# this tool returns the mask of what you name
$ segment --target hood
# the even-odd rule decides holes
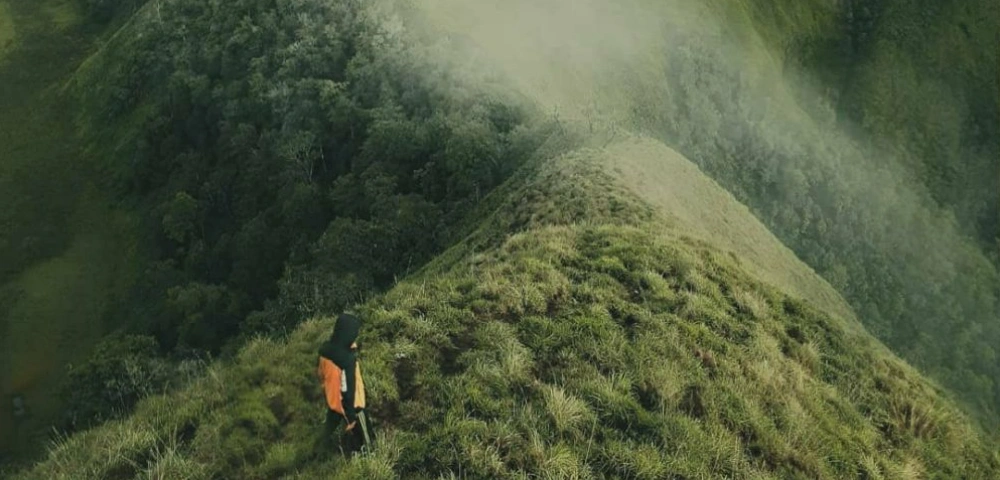
[[[351,349],[351,345],[355,342],[358,336],[361,322],[359,318],[353,315],[347,314],[341,314],[337,319],[333,332],[330,338],[319,347],[319,354],[331,360],[341,368],[347,368],[353,363],[354,353]]]
[[[350,314],[341,314],[337,319],[333,333],[329,340],[335,345],[339,347],[348,348],[355,342],[359,334],[360,326],[361,322],[359,318]]]

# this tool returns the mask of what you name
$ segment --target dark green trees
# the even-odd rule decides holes
[[[116,68],[93,73],[82,96],[94,146],[103,153],[113,186],[144,216],[151,268],[125,315],[140,331],[152,331],[166,346],[183,345],[215,351],[236,335],[256,331],[281,331],[308,316],[338,309],[423,264],[453,237],[453,228],[471,205],[508,176],[531,148],[534,136],[525,134],[525,115],[514,100],[496,95],[457,77],[424,47],[405,44],[391,28],[361,17],[354,2],[300,1],[211,1],[181,0],[140,15],[131,39],[113,43],[103,59]],[[98,142],[113,137],[113,149]],[[96,121],[117,127],[102,130]]]

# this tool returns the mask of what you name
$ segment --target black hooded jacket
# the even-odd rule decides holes
[[[356,353],[351,347],[358,337],[361,322],[358,317],[348,314],[341,314],[337,319],[333,332],[330,338],[319,347],[319,355],[328,359],[344,372],[346,378],[347,390],[342,396],[342,406],[349,423],[357,420],[357,413],[354,405],[356,381],[355,375]]]

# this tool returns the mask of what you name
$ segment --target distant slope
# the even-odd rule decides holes
[[[847,300],[867,328],[905,358],[961,395],[963,404],[993,429],[1000,424],[1000,352],[1000,273],[997,269],[993,235],[998,197],[1000,118],[995,34],[999,20],[996,1],[940,2],[930,0],[758,2],[737,1],[571,0],[414,0],[413,19],[438,35],[470,40],[478,57],[488,58],[554,119],[578,121],[593,128],[638,131],[659,140],[686,157],[751,210],[760,221]]]
[[[115,294],[122,292],[134,277],[132,220],[110,205],[104,191],[93,187],[94,178],[76,140],[71,103],[60,89],[82,60],[93,37],[80,31],[75,0],[0,1],[0,206],[0,401],[5,402],[0,419],[0,462],[42,448],[46,439],[36,432],[44,432],[65,413],[58,389],[69,364],[83,360],[93,345],[106,333],[105,316]],[[8,411],[9,394],[23,394],[33,415],[16,425]]]
[[[935,200],[952,211],[967,234],[993,250],[1000,235],[1000,190],[996,187],[1000,172],[1000,62],[997,49],[1000,26],[1000,3],[989,0],[950,2],[927,0],[888,0],[869,6],[864,2],[853,1],[853,16],[845,20],[851,36],[850,50],[813,50],[805,62],[838,85],[836,100],[845,112],[889,151],[907,160],[908,167],[927,188]],[[837,66],[839,57],[850,60]]]
[[[656,141],[638,139],[634,141],[617,142],[609,147],[600,163],[613,170],[627,188],[675,222],[672,231],[704,240],[720,249],[732,251],[740,260],[747,263],[747,269],[782,291],[808,300],[823,311],[854,323],[855,317],[849,306],[835,290],[785,246],[751,213],[749,209],[707,176],[694,164],[675,151]]]
[[[380,448],[372,455],[345,462],[318,443],[323,402],[313,374],[316,347],[333,326],[330,318],[306,322],[285,341],[258,339],[247,345],[233,362],[214,365],[188,389],[142,402],[133,416],[75,436],[55,447],[47,460],[17,478],[531,478],[911,478],[988,478],[1000,469],[997,445],[987,443],[939,390],[865,334],[851,333],[838,321],[757,281],[713,246],[662,236],[663,220],[589,159],[628,153],[636,144],[609,147],[607,152],[586,148],[526,169],[500,192],[476,233],[416,275],[358,309],[366,321],[361,340],[373,415],[379,422]]]

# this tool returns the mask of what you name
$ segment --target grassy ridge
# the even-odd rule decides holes
[[[742,204],[680,154],[655,141],[639,139],[637,141],[616,143],[605,155],[601,163],[610,166],[628,189],[675,221],[672,229],[732,252],[740,261],[745,262],[747,270],[784,292],[805,299],[832,316],[851,321],[845,323],[853,325],[855,316],[850,307],[835,289],[799,259],[785,246]]]
[[[248,2],[141,9],[83,72],[77,84],[87,106],[80,123],[102,153],[107,178],[145,187],[130,196],[147,214],[148,245],[179,279],[156,286],[199,301],[145,303],[123,316],[172,345],[174,336],[200,347],[214,347],[239,331],[284,328],[306,315],[339,306],[371,285],[381,286],[428,258],[405,247],[438,237],[395,218],[355,222],[374,213],[333,204],[371,205],[382,192],[366,176],[380,177],[403,194],[419,193],[429,199],[456,185],[478,199],[480,187],[462,186],[482,165],[510,165],[520,147],[492,155],[515,137],[491,141],[489,125],[455,129],[470,122],[446,115],[427,122],[432,98],[451,106],[475,84],[497,69],[507,84],[556,119],[645,131],[683,153],[752,210],[778,237],[849,300],[869,329],[907,358],[956,390],[988,422],[996,422],[997,377],[996,272],[977,244],[968,240],[969,218],[982,214],[990,189],[947,187],[965,201],[942,202],[934,168],[963,169],[964,178],[991,179],[990,142],[954,142],[976,125],[989,139],[990,111],[969,108],[992,65],[986,60],[974,70],[963,60],[957,77],[913,60],[919,49],[898,47],[886,32],[918,30],[929,19],[895,14],[886,1],[875,15],[854,3],[716,1],[711,3],[630,1],[473,2],[426,0],[394,3],[374,23],[389,19],[385,29],[363,20],[320,31],[294,12],[327,12],[331,22],[348,19],[349,4]],[[898,122],[883,114],[880,128],[919,133],[883,137],[897,143],[885,149],[863,135],[854,139],[848,126],[865,123],[845,98],[856,91],[861,105],[884,101],[915,106],[927,96],[961,114],[935,118],[931,130],[909,128],[928,112]],[[349,248],[329,239],[360,236],[402,238],[382,231],[410,232],[388,261],[369,261],[361,240]],[[442,74],[416,93],[400,81],[384,95],[384,79],[422,78],[420,65]],[[312,167],[326,176],[282,188],[272,178],[312,177]],[[854,66],[877,54],[897,61],[854,70]],[[848,88],[849,82],[871,77],[886,89]],[[405,105],[402,119],[379,107],[385,99]],[[373,49],[369,28],[382,29],[388,43]],[[963,45],[974,57],[989,49],[979,40]],[[331,216],[353,220],[329,224],[327,241],[316,242]],[[352,180],[323,193],[350,166]],[[759,256],[755,266],[782,275],[771,261]],[[327,85],[326,101],[317,104],[315,85]],[[928,143],[949,150],[946,157],[921,147]],[[183,221],[160,225],[164,211]],[[468,170],[440,182],[455,165]],[[342,72],[325,72],[332,65],[349,66]],[[981,41],[980,24],[968,27]],[[442,140],[442,131],[464,141]],[[260,27],[274,35],[249,34]],[[802,87],[800,78],[820,78]]]
[[[635,96],[642,105],[640,123],[689,158],[743,202],[788,246],[848,298],[867,328],[910,361],[961,394],[965,404],[989,425],[996,425],[1000,391],[997,387],[997,270],[990,262],[998,201],[995,180],[1000,173],[996,138],[1000,131],[1000,117],[992,99],[997,94],[995,49],[982,34],[995,31],[995,6],[975,3],[901,1],[862,5],[849,2],[839,9],[815,9],[826,13],[787,30],[768,18],[794,17],[805,4],[732,2],[724,9],[723,23],[749,26],[727,30],[728,45],[716,48],[695,33],[668,63],[673,67],[662,95]],[[954,65],[936,52],[942,48],[957,51]],[[961,39],[963,23],[970,29],[970,37]],[[939,30],[952,32],[941,36],[925,34]]]
[[[998,469],[996,446],[985,443],[936,386],[928,383],[857,328],[764,286],[749,274],[846,318],[840,301],[727,196],[721,206],[684,190],[683,176],[702,180],[681,157],[661,156],[662,145],[600,140],[595,146],[524,169],[465,218],[472,235],[387,294],[360,307],[370,322],[365,355],[386,447],[374,456],[347,463],[333,459],[316,442],[322,404],[311,373],[314,347],[330,328],[329,320],[310,321],[284,341],[255,339],[232,361],[214,365],[188,389],[144,402],[133,416],[84,433],[54,447],[48,460],[24,476],[41,478],[220,477],[421,477],[629,477],[911,478],[925,476],[985,478]],[[780,113],[756,118],[753,83],[776,78],[761,73],[796,58],[799,36],[825,35],[836,26],[829,8],[787,3],[777,16],[754,15],[760,3],[710,4],[733,18],[731,25],[757,46],[744,65],[730,64],[699,36],[682,38],[666,60],[632,50],[643,43],[642,10],[626,10],[628,32],[600,30],[618,8],[592,2],[575,10],[533,6],[531,20],[547,33],[540,48],[569,64],[511,52],[500,20],[481,14],[497,27],[476,40],[501,52],[515,84],[546,107],[567,103],[582,122],[634,101],[624,118],[643,121],[690,152],[752,207],[840,288],[864,299],[890,297],[846,283],[892,263],[873,251],[844,267],[842,257],[809,249],[821,238],[853,239],[883,218],[913,218],[919,234],[906,239],[904,261],[927,236],[946,248],[950,237],[936,235],[937,217],[897,215],[901,210],[871,208],[854,217],[824,216],[823,207],[849,213],[868,205],[841,184],[840,166],[861,157],[835,157],[836,141],[812,141],[817,126],[776,80],[768,91],[781,93]],[[392,21],[374,35],[343,36],[344,56],[317,57],[292,40],[309,31],[307,6],[339,18],[329,2],[188,2],[145,9],[101,57],[77,85],[107,122],[81,121],[107,155],[109,176],[127,180],[136,158],[164,174],[163,204],[150,216],[155,233],[164,228],[176,261],[199,268],[205,261],[193,213],[214,219],[196,201],[226,198],[226,181],[207,188],[202,175],[222,172],[196,143],[213,116],[230,116],[248,98],[280,100],[287,84],[269,73],[254,77],[275,82],[251,98],[237,91],[248,69],[267,63],[229,41],[259,39],[262,26],[275,33],[275,43],[247,43],[265,53],[287,45],[289,56],[272,65],[307,70],[353,58],[358,118],[377,127],[358,158],[338,155],[337,161],[356,166],[395,156],[403,173],[431,157],[464,169],[533,151],[540,132],[495,158],[496,134],[493,128],[463,129],[439,145],[439,134],[469,123],[458,116],[425,118],[443,103],[467,113],[450,95],[457,78],[444,74],[432,83],[450,88],[413,91],[408,80],[390,88],[384,79],[413,79],[411,68],[446,50],[397,48],[411,44]],[[262,157],[256,181],[271,186],[279,175],[312,175],[310,158],[356,137],[352,124],[316,152],[302,151],[283,107],[314,107],[314,91],[304,87],[287,105],[263,103],[233,118],[250,123],[229,133],[249,134],[260,115],[273,115],[279,156],[259,155],[261,142],[219,141],[220,155],[239,176]],[[363,249],[345,261],[341,240],[359,232],[340,223],[295,262],[309,269],[293,301],[335,291],[345,271],[377,256]],[[293,189],[277,219],[295,207],[348,199],[334,208],[373,204],[395,213],[412,184],[383,204],[380,194],[395,179],[372,167],[327,193]],[[188,324],[217,325],[202,315],[235,303],[218,302],[214,285],[194,285],[177,296]],[[249,260],[264,257],[247,248],[300,229],[267,227],[262,216],[239,242],[221,241],[212,249],[226,256],[237,246]],[[938,373],[943,379],[987,358],[990,331]],[[645,66],[606,77],[592,72],[591,43],[604,55]],[[303,130],[327,136],[326,122],[346,118],[336,109],[302,116],[317,121]],[[371,108],[375,99],[405,102],[414,115],[392,116],[392,109]],[[974,395],[993,389],[986,374],[959,380]],[[903,352],[936,365],[925,338]],[[773,137],[773,131],[794,120],[805,125],[797,138]],[[512,120],[493,104],[477,109],[498,126]],[[175,89],[157,110],[140,100],[162,93],[159,81]],[[902,196],[875,205],[913,207],[924,197]],[[895,246],[900,232],[878,224],[879,240]],[[809,205],[801,199],[848,196],[848,203]],[[593,163],[609,160],[623,169],[617,180]],[[435,63],[433,69],[475,72],[458,61]],[[913,328],[862,315],[877,326],[910,332]],[[915,278],[941,265],[920,263],[905,272]],[[986,319],[971,307],[943,318]],[[580,139],[575,133],[548,146],[559,152]],[[378,239],[395,237],[393,228],[360,230]],[[670,184],[667,192],[649,191],[637,179]],[[986,283],[964,295],[989,303]],[[767,182],[779,182],[786,196],[774,201]],[[169,177],[179,171],[169,161],[191,170],[182,181]],[[716,248],[730,248],[747,261],[742,265]],[[490,14],[518,17],[505,3]],[[750,144],[725,143],[735,130]],[[588,43],[567,41],[595,29]],[[943,260],[966,251],[940,248]],[[641,196],[626,194],[617,186],[622,180]],[[551,15],[566,16],[569,29],[549,19]],[[467,28],[459,11],[448,24]],[[974,327],[946,327],[969,337]],[[258,288],[262,275],[242,275]],[[448,183],[468,178],[459,169]],[[387,283],[398,269],[382,269]],[[105,97],[121,102],[110,112]],[[564,128],[557,108],[554,128]],[[411,154],[424,140],[428,151]],[[648,92],[665,93],[650,103]],[[854,251],[845,239],[841,253]]]
[[[987,424],[997,425],[1000,391],[996,344],[1000,343],[997,295],[1000,275],[984,246],[994,241],[987,220],[1000,218],[989,210],[996,206],[1000,126],[997,102],[995,47],[987,40],[996,30],[995,4],[917,1],[853,2],[723,0],[699,2],[633,0],[620,2],[552,0],[546,2],[423,0],[417,14],[437,33],[469,38],[547,113],[589,125],[644,132],[677,150],[749,208],[768,229],[847,299],[867,328],[912,363],[962,395],[963,403]],[[954,67],[938,52],[952,48],[959,52]],[[921,33],[940,30],[952,32],[940,37]],[[963,21],[972,38],[963,40]]]
[[[361,342],[374,416],[379,421],[381,446],[375,454],[344,462],[318,443],[323,400],[312,374],[316,344],[332,329],[332,319],[309,320],[284,340],[254,339],[232,363],[214,365],[186,390],[142,401],[133,416],[77,435],[54,447],[47,460],[19,478],[595,478],[923,478],[986,478],[1000,468],[996,445],[985,442],[940,391],[864,334],[850,333],[825,314],[762,285],[742,271],[728,256],[705,244],[672,238],[644,202],[618,188],[616,179],[588,160],[597,152],[583,149],[513,179],[494,200],[495,209],[474,235],[414,276],[358,309],[366,320]]]

